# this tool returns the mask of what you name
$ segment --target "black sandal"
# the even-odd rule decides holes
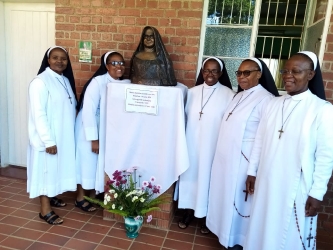
[[[186,211],[183,216],[178,222],[178,227],[182,229],[186,229],[190,224],[192,221],[194,217],[194,215],[192,211]],[[182,223],[185,226],[181,226]]]
[[[50,212],[44,216],[43,217],[41,213],[39,213],[39,217],[47,222],[48,224],[53,225],[59,225],[63,223],[63,221],[54,223],[58,218],[61,218],[53,211]]]
[[[200,229],[201,234],[209,234],[210,232],[211,231],[207,228],[206,224],[202,224],[200,228]]]
[[[75,206],[86,212],[93,212],[97,210],[95,209],[97,208],[93,207],[92,203],[91,203],[88,201],[84,199],[81,201],[77,201],[76,199],[75,204]],[[85,204],[87,203],[87,205],[86,206],[82,206]],[[89,209],[94,208],[91,210]]]
[[[53,207],[65,207],[67,205],[63,200],[56,197],[52,197],[51,199],[50,197],[50,205]]]

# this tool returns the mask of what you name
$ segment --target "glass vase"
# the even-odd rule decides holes
[[[141,216],[132,217],[134,216],[127,216],[129,217],[124,217],[125,224],[126,234],[128,238],[134,238],[138,237],[138,235],[143,223],[143,217]]]

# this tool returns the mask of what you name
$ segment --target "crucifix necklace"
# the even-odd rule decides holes
[[[229,112],[227,119],[226,117],[226,122],[233,113],[236,108],[244,101],[255,91],[251,91],[253,92],[250,92],[250,94],[242,100],[243,94],[245,93],[243,93],[241,97],[238,101],[235,106],[231,111],[232,112]]]
[[[72,97],[71,97],[66,84],[65,80],[63,78],[64,84],[57,78],[56,78],[63,87],[67,93],[68,95],[68,99],[69,99],[71,104],[72,104],[72,100],[71,102]]]
[[[295,106],[293,108],[287,117],[285,121],[283,121],[284,113],[284,106],[286,98],[285,100],[284,98],[282,109],[282,122],[281,129],[277,131],[281,134],[279,134],[279,140],[281,137],[283,132],[284,132],[283,128],[286,122],[290,116],[291,114],[300,102],[302,100],[299,100]]]
[[[201,111],[199,113],[200,115],[199,120],[201,120],[202,113],[203,115],[204,113],[202,112],[204,108],[210,99],[212,95],[216,89],[215,87],[214,89],[208,98],[204,105],[203,104],[203,95],[204,85],[202,88],[201,106]]]

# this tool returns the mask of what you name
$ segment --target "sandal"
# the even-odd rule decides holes
[[[186,229],[190,224],[192,221],[194,217],[193,213],[190,211],[186,211],[183,216],[178,222],[178,227],[182,229]]]
[[[95,209],[97,208],[93,207],[92,203],[88,202],[88,201],[84,199],[81,201],[77,201],[76,199],[75,204],[75,206],[86,212],[93,212],[97,210]],[[85,207],[84,204],[87,204]]]
[[[210,232],[210,231],[205,224],[202,224],[200,228],[201,235],[202,234],[209,234]]]
[[[51,199],[50,197],[50,205],[54,207],[65,207],[67,205],[63,200],[56,197],[52,197]]]
[[[47,222],[48,224],[53,225],[59,225],[63,223],[63,221],[59,222],[54,222],[59,218],[61,218],[53,211],[52,211],[50,212],[44,216],[43,217],[41,213],[39,213],[39,217]]]

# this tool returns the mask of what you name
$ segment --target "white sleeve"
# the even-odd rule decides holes
[[[313,183],[309,193],[309,197],[310,196],[321,201],[327,190],[327,185],[332,173],[333,163],[333,107],[330,103],[324,106],[322,113],[318,114],[319,124],[318,122],[316,147],[314,167],[313,178]]]
[[[56,143],[52,135],[51,128],[50,124],[52,119],[49,117],[53,114],[47,114],[47,105],[49,93],[43,81],[39,78],[35,78],[29,85],[29,104],[31,119],[36,130],[41,140],[44,144],[46,148],[56,145]]]
[[[95,78],[93,78],[86,90],[84,97],[82,112],[82,119],[85,136],[87,141],[98,140],[98,127],[96,119],[96,113],[99,106],[101,95],[100,97],[100,93],[99,84]]]
[[[267,119],[265,113],[265,112],[267,105],[267,101],[264,102],[265,105],[262,105],[261,117],[256,134],[255,140],[250,157],[249,162],[247,173],[247,175],[254,176],[256,176],[260,160],[260,158],[262,147],[263,140],[265,132],[265,130]]]

